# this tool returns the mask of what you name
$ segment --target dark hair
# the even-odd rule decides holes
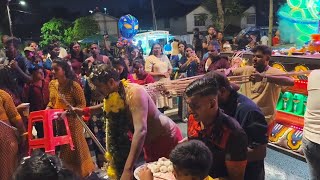
[[[210,150],[203,142],[196,140],[192,140],[181,144],[179,144],[171,151],[170,156],[170,160],[173,164],[176,167],[181,170],[188,175],[194,176],[203,179],[207,177],[211,168],[212,162],[212,155]]]
[[[187,45],[186,44],[184,41],[179,41],[178,44],[178,46],[182,44],[185,46],[185,49]]]
[[[188,44],[184,47],[187,47],[184,49],[191,48],[189,49],[195,50],[193,46],[189,44]]]
[[[207,28],[208,31],[210,28],[214,28],[215,30],[215,27],[213,25],[209,25]]]
[[[41,66],[37,64],[32,63],[28,69],[29,73],[32,74],[38,70],[40,69],[44,70],[45,69]]]
[[[6,66],[2,64],[0,66],[0,88],[5,88],[10,90],[13,94],[18,95],[18,85],[16,75],[15,77],[14,73],[9,66]]]
[[[159,45],[161,48],[162,50],[162,48],[161,44],[156,42],[156,43],[153,44],[151,50],[149,54],[150,55],[148,56],[153,55],[154,46],[157,45]]]
[[[199,28],[194,28],[193,31],[199,32]]]
[[[33,43],[38,44],[36,42],[31,40],[32,41],[28,41],[27,44],[27,46],[29,46]]]
[[[92,82],[97,81],[103,83],[104,83],[108,82],[111,78],[115,80],[115,81],[119,81],[120,79],[119,73],[116,70],[112,65],[106,64],[102,64],[98,65],[97,64],[94,68],[93,66],[91,77],[90,77]]]
[[[29,158],[24,160],[19,166],[16,171],[14,175],[14,179],[17,180],[75,180],[80,179],[74,174],[69,170],[66,169],[62,167],[62,163],[58,157],[54,156],[38,151],[37,151]]]
[[[76,75],[75,74],[72,70],[71,66],[68,64],[67,60],[66,60],[59,58],[55,58],[53,61],[53,63],[55,63],[60,67],[62,68],[65,73],[66,78],[70,80],[74,80],[76,79]]]
[[[211,78],[201,78],[194,81],[188,85],[185,91],[186,96],[189,97],[195,96],[198,95],[202,97],[205,96],[214,95],[215,97],[218,93],[218,86],[217,81]]]
[[[265,45],[259,45],[257,46],[251,50],[254,54],[255,53],[259,51],[262,52],[263,55],[267,55],[271,56],[272,55],[272,51],[270,47]]]
[[[60,48],[59,44],[55,43],[51,43],[53,44],[49,44],[47,48],[49,52],[53,50],[55,48]]]
[[[115,67],[119,65],[122,66],[124,68],[123,72],[120,74],[119,75],[120,80],[123,79],[127,79],[129,74],[129,71],[127,66],[125,62],[122,58],[115,58],[113,62],[112,61],[113,67],[117,68]]]
[[[20,43],[21,43],[19,39],[15,37],[9,37],[5,43],[5,45],[6,47],[10,45],[12,45],[17,49],[19,47]]]
[[[69,47],[69,50],[71,55],[71,59],[76,59],[80,61],[78,62],[83,62],[85,59],[83,51],[80,49],[80,55],[79,53],[80,59],[76,57],[76,55],[73,49],[73,46],[77,44],[81,45],[77,42],[75,41],[71,43]]]
[[[140,64],[144,66],[144,61],[142,59],[138,59],[134,61],[132,65],[133,70],[134,69],[138,67],[139,64],[140,66]]]
[[[214,79],[217,83],[219,88],[223,87],[227,89],[228,90],[232,90],[232,88],[230,84],[230,82],[227,77],[223,73],[215,71],[210,71],[210,72],[205,74],[204,77],[205,78],[210,78]]]

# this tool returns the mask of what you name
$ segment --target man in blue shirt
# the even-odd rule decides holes
[[[264,116],[262,112],[258,106],[251,100],[245,96],[235,91],[230,84],[229,80],[227,78],[224,74],[215,71],[211,71],[204,76],[216,80],[219,87],[219,91],[218,96],[219,107],[224,111],[224,113],[236,119],[245,131],[247,135],[248,139],[248,163],[246,169],[245,176],[244,180],[265,180],[264,159],[266,155],[266,146],[268,142],[267,130],[268,126]]]

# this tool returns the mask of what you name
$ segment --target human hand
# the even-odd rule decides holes
[[[133,171],[132,170],[124,169],[124,170],[120,179],[121,180],[133,180]]]
[[[153,175],[150,169],[146,166],[144,166],[140,171],[138,175],[140,179],[141,180],[151,180],[155,179],[153,177]]]
[[[82,108],[72,107],[71,106],[71,110],[80,116],[81,116],[85,113],[84,112]]]
[[[188,137],[187,137],[183,139],[178,142],[178,144],[180,144],[188,141]]]
[[[167,78],[171,77],[169,76],[171,75],[167,72],[162,74],[164,75],[163,76]]]
[[[263,74],[258,72],[254,72],[254,73],[250,75],[249,80],[253,82],[261,82],[264,76]]]
[[[20,68],[19,67],[17,61],[13,60],[10,62],[10,67],[14,69]]]

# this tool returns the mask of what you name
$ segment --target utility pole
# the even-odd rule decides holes
[[[154,0],[151,0],[152,11],[153,21],[153,30],[155,30],[156,32],[157,28],[157,23],[156,16],[154,8]]]
[[[10,6],[9,8],[10,2],[12,0],[7,0],[7,9],[9,24],[10,36],[14,37],[13,36],[12,25],[12,22],[10,12]]]

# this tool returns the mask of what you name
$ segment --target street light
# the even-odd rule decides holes
[[[24,1],[20,1],[19,4],[23,6],[26,6],[26,2]]]
[[[10,4],[11,0],[7,0],[7,4],[6,7],[7,5],[7,10],[9,23],[10,35],[13,36],[12,25],[12,21],[10,11]],[[24,1],[19,1],[18,5],[19,4],[23,6],[27,5],[26,4],[26,2]]]

